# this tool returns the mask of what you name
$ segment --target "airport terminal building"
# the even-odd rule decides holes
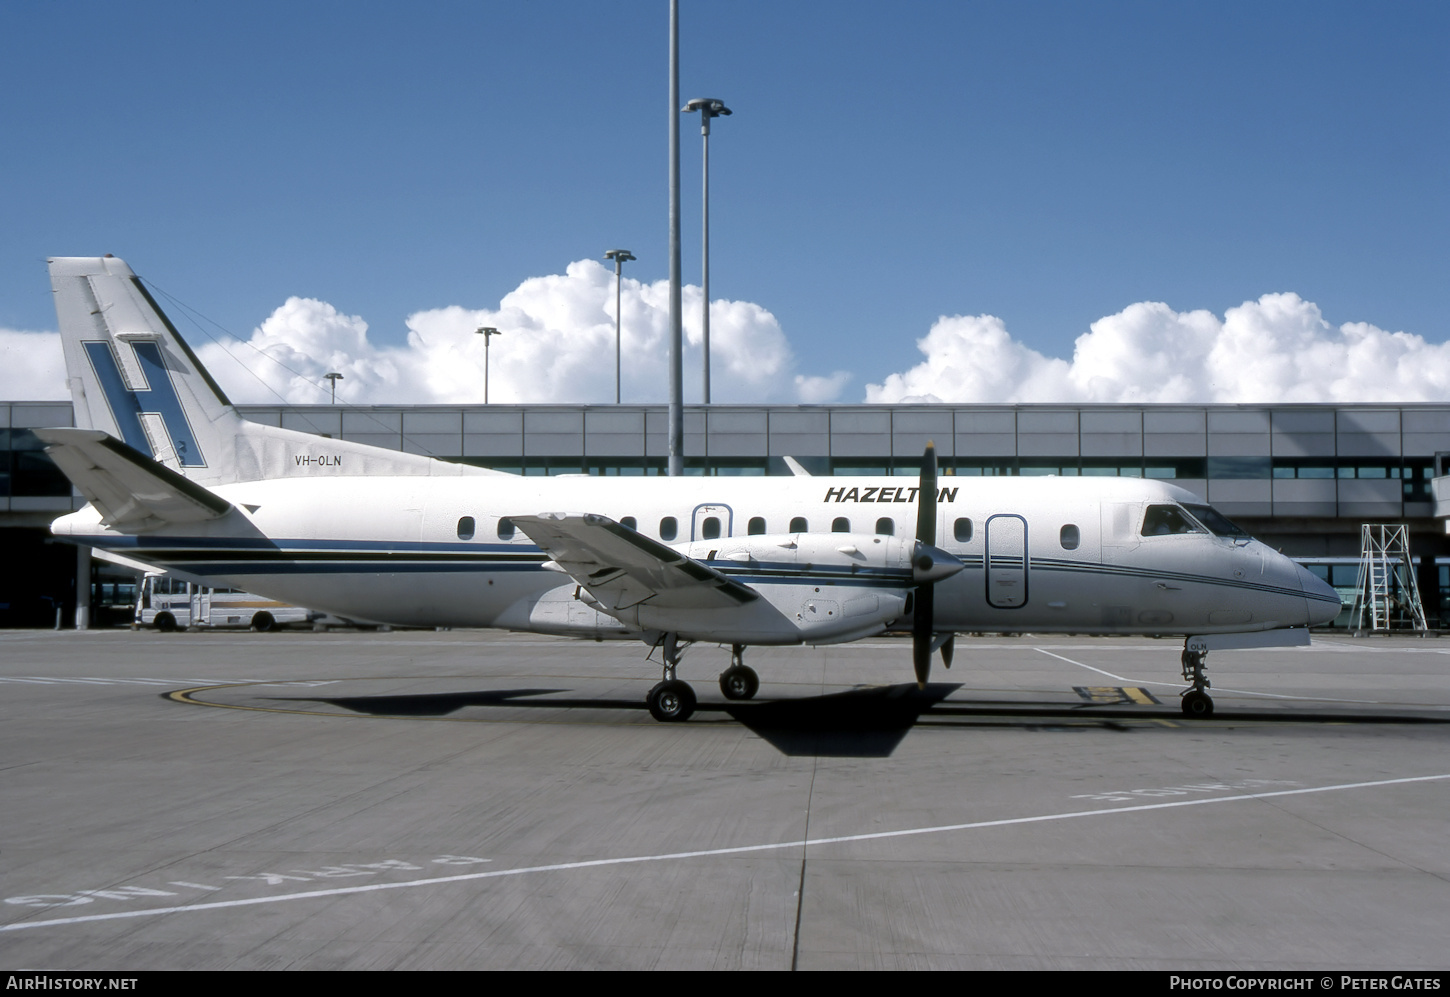
[[[1343,590],[1355,585],[1362,523],[1407,523],[1425,610],[1432,627],[1450,626],[1450,539],[1433,497],[1450,454],[1450,405],[1029,405],[697,405],[685,407],[685,473],[699,476],[790,474],[783,457],[792,456],[813,474],[916,475],[924,444],[935,441],[943,473],[964,478],[1001,475],[1134,476],[1167,480],[1197,493],[1266,543],[1308,565]],[[655,475],[665,473],[668,449],[666,405],[326,406],[240,406],[244,416],[257,422],[529,475]],[[0,627],[67,625],[74,619],[78,573],[89,572],[96,623],[117,622],[126,617],[127,575],[49,540],[49,521],[85,503],[46,456],[31,428],[73,425],[69,402],[0,402],[0,548],[10,569],[0,583]]]

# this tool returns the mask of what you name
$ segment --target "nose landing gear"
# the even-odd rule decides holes
[[[1192,687],[1181,694],[1181,708],[1184,716],[1203,718],[1212,716],[1214,708],[1213,700],[1206,691],[1212,685],[1205,674],[1207,650],[1189,650],[1186,642],[1182,657],[1182,678],[1192,683]]]

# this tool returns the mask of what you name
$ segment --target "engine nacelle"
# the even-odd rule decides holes
[[[745,644],[826,644],[853,640],[883,632],[887,626],[904,615],[908,597],[918,584],[947,577],[962,568],[961,562],[946,552],[910,539],[885,536],[841,533],[739,536],[671,545],[674,549],[704,563],[757,592],[760,598],[734,607],[704,610],[661,609],[647,603],[611,612],[627,626],[643,630],[672,631],[686,639]]]

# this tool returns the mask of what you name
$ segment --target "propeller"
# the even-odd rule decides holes
[[[918,512],[915,547],[912,556],[913,579],[917,585],[914,597],[915,610],[912,630],[914,671],[919,688],[924,688],[929,674],[932,653],[940,647],[947,668],[951,664],[954,648],[954,635],[949,635],[939,642],[933,632],[934,618],[934,584],[963,569],[963,563],[954,556],[936,547],[938,468],[934,443],[928,443],[923,455],[918,492]]]

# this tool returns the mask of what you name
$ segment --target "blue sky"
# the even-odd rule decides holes
[[[1314,303],[1331,325],[1358,321],[1443,342],[1450,284],[1450,6],[1428,3],[786,3],[682,1],[682,97],[719,96],[735,110],[712,134],[712,293],[770,310],[806,373],[852,372],[845,399],[922,359],[915,346],[940,315],[997,315],[1018,342],[1049,357],[1068,357],[1091,323],[1143,301],[1217,313],[1280,291]],[[111,253],[242,339],[292,296],[319,299],[364,320],[378,345],[402,343],[409,314],[452,305],[488,310],[523,282],[623,245],[640,258],[625,272],[647,282],[666,276],[666,2],[590,3],[5,4],[0,10],[4,201],[0,211],[0,328],[53,329],[44,257]],[[699,280],[699,132],[696,118],[682,120],[685,279]]]

